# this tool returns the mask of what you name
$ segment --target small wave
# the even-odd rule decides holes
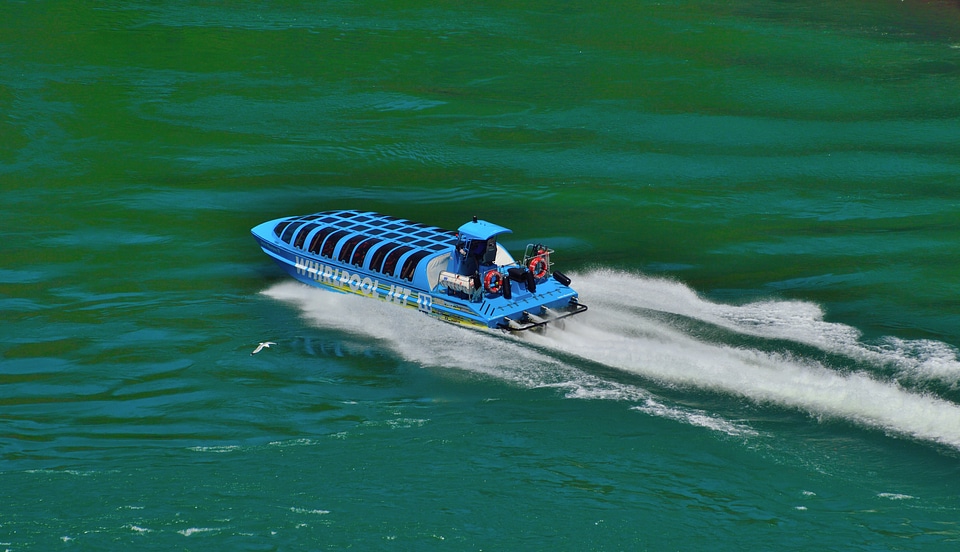
[[[222,446],[197,446],[189,447],[188,451],[189,450],[196,452],[226,453],[234,452],[240,449],[240,447],[236,445],[224,445]]]
[[[631,407],[634,409],[649,414],[682,422],[692,426],[702,427],[732,436],[745,437],[754,437],[760,434],[748,425],[729,421],[723,418],[700,411],[686,410],[667,406],[654,400],[650,399],[644,405]]]
[[[884,492],[877,495],[879,498],[883,498],[891,500],[911,500],[916,498],[916,497],[909,495],[897,493],[890,493]]]
[[[300,508],[296,507],[291,507],[290,511],[294,513],[300,514],[321,515],[325,515],[330,513],[330,510]]]
[[[444,105],[448,102],[436,100],[431,100],[423,98],[399,94],[395,94],[384,98],[383,100],[375,104],[374,108],[379,111],[420,111]]]
[[[222,530],[219,528],[199,528],[195,527],[178,531],[178,533],[186,537],[189,537],[195,534],[202,533],[217,532]]]

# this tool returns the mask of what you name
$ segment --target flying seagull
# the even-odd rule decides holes
[[[268,341],[266,342],[260,342],[256,349],[249,354],[253,355],[259,353],[262,349],[267,348],[268,348],[272,345],[274,345],[277,343]]]

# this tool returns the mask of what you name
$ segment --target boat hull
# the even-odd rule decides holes
[[[448,322],[471,326],[519,331],[544,328],[547,323],[587,310],[578,302],[577,293],[568,286],[569,278],[544,276],[532,292],[524,283],[507,280],[503,285],[510,286],[512,293],[490,293],[480,288],[471,298],[451,291],[439,283],[431,289],[415,285],[430,280],[417,274],[407,280],[372,270],[367,266],[338,262],[335,253],[328,256],[319,255],[289,243],[275,230],[284,219],[264,223],[251,230],[263,251],[269,256],[289,275],[302,283],[332,292],[352,294],[420,311],[425,314]]]

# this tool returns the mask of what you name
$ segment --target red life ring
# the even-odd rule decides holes
[[[548,264],[544,256],[538,255],[531,260],[528,265],[528,269],[536,279],[540,279],[546,276],[548,271]]]
[[[484,278],[484,286],[487,292],[492,293],[499,293],[503,284],[503,277],[497,270],[489,270]]]

